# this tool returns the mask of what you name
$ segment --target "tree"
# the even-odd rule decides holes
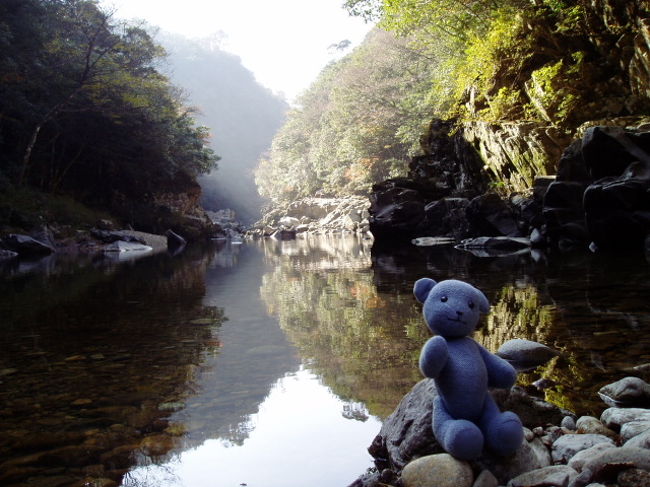
[[[164,53],[142,26],[114,22],[111,13],[102,10],[94,0],[8,0],[0,5],[0,90],[0,156],[5,163],[1,171],[20,185],[29,184],[51,191],[64,190],[103,205],[108,204],[116,192],[127,193],[129,197],[144,199],[163,181],[173,179],[180,171],[194,177],[211,169],[218,159],[207,146],[207,130],[196,125],[190,111],[183,107],[178,92],[156,68]],[[141,183],[134,186],[129,178]]]
[[[401,38],[377,28],[369,34],[363,44],[339,61],[331,64],[322,71],[318,78],[299,99],[297,107],[289,113],[287,121],[274,139],[269,157],[261,163],[256,173],[256,180],[262,194],[276,201],[284,201],[316,194],[334,196],[354,194],[367,194],[374,183],[390,177],[406,174],[409,156],[418,150],[422,122],[430,116],[430,107],[426,95],[430,88],[430,62],[419,50],[409,47],[409,39]]]

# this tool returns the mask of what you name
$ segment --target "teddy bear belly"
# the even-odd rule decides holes
[[[442,400],[450,414],[457,419],[467,419],[476,422],[481,416],[483,411],[488,382],[487,371],[479,352],[475,347],[457,347],[461,350],[450,351],[448,362],[436,380],[436,384]]]

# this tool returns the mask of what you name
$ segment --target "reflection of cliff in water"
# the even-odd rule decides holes
[[[376,290],[370,265],[369,247],[363,240],[351,236],[347,238],[314,238],[295,241],[289,245],[285,242],[265,243],[266,257],[276,264],[264,276],[261,295],[270,313],[277,315],[281,326],[291,341],[297,346],[309,365],[338,396],[351,404],[343,414],[355,419],[354,401],[363,401],[371,414],[383,417],[387,416],[418,377],[417,369],[413,365],[417,360],[419,342],[413,339],[425,333],[420,327],[410,326],[419,319],[410,293],[390,297]]]
[[[7,485],[19,484],[50,485],[54,476],[59,485],[67,485],[85,478],[102,477],[118,481],[137,455],[156,457],[167,453],[176,443],[174,437],[163,432],[169,424],[165,419],[170,410],[180,407],[190,392],[197,371],[205,356],[218,349],[217,331],[223,319],[222,309],[203,305],[204,274],[210,260],[205,254],[189,252],[178,258],[161,255],[116,267],[87,266],[73,271],[65,266],[40,274],[24,274],[1,282],[0,309],[13,308],[13,313],[4,315],[0,333],[1,355],[0,427],[0,484]]]
[[[598,398],[596,392],[600,386],[627,375],[629,366],[650,362],[650,304],[645,297],[650,295],[649,265],[639,256],[598,256],[589,254],[552,256],[546,261],[537,263],[528,255],[494,258],[481,258],[447,247],[414,248],[373,249],[373,270],[378,289],[400,293],[410,291],[416,278],[429,277],[439,280],[454,278],[468,281],[483,291],[492,304],[491,314],[484,318],[475,338],[493,352],[505,341],[514,338],[525,338],[543,343],[562,351],[561,357],[529,374],[520,375],[520,383],[527,386],[540,377],[548,378],[556,385],[544,391],[546,399],[580,413],[598,414],[605,406]]]
[[[233,246],[230,250],[222,252],[219,260],[214,260],[207,269],[205,277],[206,292],[203,305],[223,307],[227,320],[219,331],[220,350],[218,354],[205,358],[195,394],[188,398],[184,408],[173,415],[171,420],[184,428],[184,447],[194,446],[210,438],[220,438],[230,443],[242,444],[252,429],[248,418],[256,412],[275,383],[285,375],[299,370],[300,361],[295,351],[274,319],[269,317],[259,297],[259,290],[265,266],[262,253],[257,249],[246,246]]]

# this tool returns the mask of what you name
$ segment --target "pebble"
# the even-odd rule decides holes
[[[574,418],[570,416],[565,416],[562,420],[560,427],[566,428],[570,430],[576,430],[576,422]]]
[[[471,487],[474,479],[471,468],[467,462],[459,461],[449,454],[444,453],[425,456],[411,462],[405,466],[402,472],[402,482],[405,487],[430,487],[434,485],[437,487]]]

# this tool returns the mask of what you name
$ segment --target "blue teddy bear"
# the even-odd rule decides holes
[[[488,351],[469,336],[475,329],[481,314],[489,312],[489,302],[482,292],[469,284],[458,280],[446,280],[438,283],[430,278],[418,279],[414,286],[414,295],[423,306],[423,316],[430,330],[437,335],[428,340],[422,349],[419,362],[421,372],[427,377],[434,379],[438,393],[433,406],[433,431],[437,440],[446,451],[459,459],[470,460],[480,456],[485,446],[495,454],[505,456],[513,454],[523,441],[523,428],[519,417],[512,412],[501,412],[488,392],[488,387],[510,388],[516,380],[516,371],[508,362]]]

